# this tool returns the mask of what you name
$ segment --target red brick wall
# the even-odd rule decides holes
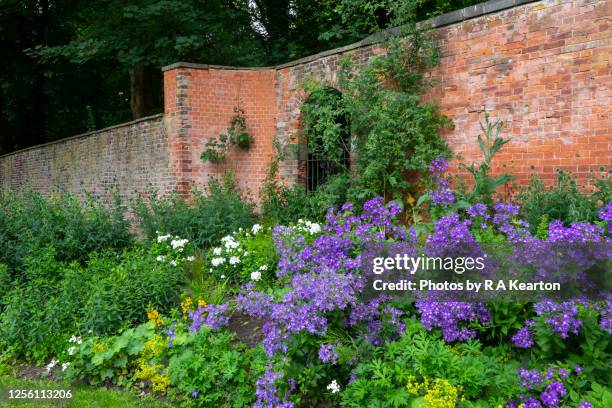
[[[572,172],[587,182],[591,170],[599,174],[599,167],[611,168],[612,153],[612,1],[578,1],[543,1],[522,6],[443,28],[439,34],[443,57],[440,65],[432,74],[440,83],[429,95],[454,122],[456,128],[445,135],[449,145],[469,163],[480,158],[474,137],[480,132],[478,123],[485,112],[506,122],[504,135],[512,138],[512,142],[504,147],[497,159],[497,170],[502,171],[501,164],[509,166],[520,182],[526,182],[531,172],[547,180],[553,179],[557,168]]]
[[[441,111],[453,120],[455,128],[444,135],[451,149],[467,163],[481,160],[475,139],[480,130],[479,123],[487,112],[492,118],[507,122],[502,134],[513,139],[499,154],[494,173],[510,169],[523,184],[533,172],[544,179],[553,180],[557,168],[573,172],[586,182],[591,170],[598,173],[601,165],[608,169],[612,163],[612,1],[554,1],[548,0],[528,4],[440,28],[437,35],[442,54],[441,64],[431,74],[439,83],[424,99],[438,102]],[[339,57],[345,53],[358,62],[365,62],[381,50],[375,45],[367,45],[297,64],[288,64],[278,70],[277,131],[282,140],[291,140],[299,121],[299,109],[306,96],[300,88],[300,83],[310,78],[335,85]],[[284,175],[295,177],[295,163],[289,163],[284,169]]]
[[[273,154],[273,140],[275,133],[274,117],[275,113],[275,71],[270,69],[188,68],[178,68],[165,71],[165,109],[168,120],[175,133],[174,139],[181,140],[171,147],[172,162],[176,163],[177,171],[185,188],[205,186],[210,176],[218,177],[228,170],[233,172],[242,188],[256,196],[265,177],[269,162]],[[200,155],[206,149],[205,145],[210,138],[218,138],[220,134],[226,133],[231,119],[234,114],[234,106],[244,109],[248,132],[253,136],[255,141],[249,150],[230,148],[228,156],[224,163],[216,164],[201,161]]]
[[[439,83],[423,99],[437,101],[441,111],[453,120],[455,128],[443,134],[451,148],[467,164],[481,159],[475,140],[485,113],[506,123],[502,134],[513,139],[498,156],[494,172],[511,171],[520,183],[525,183],[531,173],[550,181],[554,178],[556,169],[571,171],[585,182],[594,171],[598,175],[601,166],[610,168],[612,155],[612,3],[608,0],[546,0],[521,5],[439,28],[437,36],[442,53],[441,63],[430,75]],[[241,183],[255,193],[264,177],[272,150],[272,140],[275,134],[283,145],[295,144],[301,106],[307,97],[301,86],[304,81],[313,79],[335,86],[339,58],[346,54],[359,64],[365,64],[372,56],[385,52],[374,42],[367,39],[360,43],[272,68],[245,70],[190,65],[169,69],[166,73],[166,113],[173,118],[181,108],[176,106],[180,98],[172,95],[181,94],[188,109],[185,113],[190,152],[184,157],[189,163],[183,175],[192,183],[203,184],[208,176],[233,169]],[[225,132],[235,105],[245,108],[249,129],[257,141],[249,152],[234,152],[225,165],[203,164],[199,158],[207,139]],[[281,166],[281,175],[290,182],[298,179],[300,157],[289,155]],[[187,78],[184,90],[176,86],[179,77]]]
[[[33,188],[42,192],[58,189],[79,194],[86,192],[92,193],[105,202],[110,202],[114,189],[118,188],[125,202],[137,193],[145,193],[153,189],[163,194],[172,191],[176,186],[176,179],[170,167],[168,134],[161,114],[151,117],[23,150],[0,157],[0,188],[5,189]]]
[[[503,135],[513,138],[500,154],[495,171],[510,170],[523,183],[532,172],[550,181],[558,168],[574,172],[584,181],[601,167],[610,168],[612,153],[612,0],[546,0],[522,4],[526,0],[495,0],[439,17],[433,22],[440,27],[437,34],[442,54],[441,64],[431,74],[439,83],[424,99],[437,101],[442,112],[453,120],[455,128],[443,134],[451,149],[469,163],[480,159],[476,144],[479,124],[485,113],[507,122]],[[248,69],[177,63],[164,69],[165,115],[25,150],[0,157],[0,187],[20,188],[30,181],[33,187],[46,191],[50,185],[79,192],[83,189],[104,194],[114,182],[127,192],[142,192],[152,187],[164,192],[177,188],[182,191],[205,186],[208,178],[232,169],[243,188],[256,197],[274,151],[272,142],[275,137],[285,146],[296,142],[301,105],[307,97],[300,86],[304,81],[314,79],[335,86],[339,59],[345,54],[362,64],[383,51],[372,37],[355,44],[275,67]],[[225,164],[202,163],[200,156],[208,139],[226,132],[235,106],[244,108],[248,130],[256,140],[249,151],[232,150]],[[297,180],[300,161],[287,148],[288,157],[281,165],[281,173],[289,182]]]

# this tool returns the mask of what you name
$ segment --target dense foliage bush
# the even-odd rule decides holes
[[[207,305],[200,299],[195,306],[193,300],[188,296],[182,301],[180,310],[174,309],[170,315],[161,315],[154,307],[147,312],[149,321],[134,328],[125,330],[119,335],[104,337],[92,335],[71,338],[68,342],[66,351],[48,365],[49,371],[61,367],[70,381],[84,380],[92,384],[111,383],[121,385],[133,385],[148,389],[157,394],[171,396],[186,406],[205,407],[244,407],[255,401],[255,376],[264,370],[265,357],[261,347],[249,348],[238,342],[236,336],[221,328],[221,324],[227,324],[226,310],[224,306]]]
[[[267,224],[290,224],[299,219],[306,219],[319,221],[323,220],[329,208],[340,205],[348,200],[348,195],[351,184],[351,179],[347,173],[342,173],[331,176],[313,192],[308,192],[300,183],[288,186],[278,180],[278,157],[272,161],[267,178],[260,192],[264,217]]]
[[[525,220],[531,225],[533,233],[542,220],[560,220],[569,225],[574,222],[595,222],[599,220],[598,213],[601,203],[608,203],[612,201],[612,182],[609,177],[595,179],[590,188],[579,188],[575,179],[571,174],[559,170],[556,185],[547,188],[543,181],[535,177],[531,177],[531,183],[518,196],[521,206],[521,210]]]
[[[400,38],[392,38],[386,45],[386,55],[373,58],[365,67],[356,68],[349,59],[343,60],[338,85],[343,92],[339,101],[325,84],[313,83],[306,84],[306,90],[311,96],[302,109],[303,136],[308,142],[309,151],[317,157],[341,164],[346,151],[352,153],[353,167],[350,198],[358,203],[377,195],[389,198],[400,199],[416,191],[415,177],[406,177],[409,173],[414,176],[425,172],[429,163],[436,157],[447,154],[447,146],[439,134],[440,129],[449,127],[451,121],[439,114],[435,104],[422,102],[421,94],[430,86],[423,73],[438,64],[438,50],[427,29],[415,25],[414,14],[417,6],[415,2],[406,4],[400,9],[404,23]]]
[[[466,400],[476,399],[489,406],[501,406],[521,390],[516,373],[518,362],[506,362],[504,357],[508,352],[501,347],[484,350],[479,341],[470,341],[453,346],[446,343],[436,335],[425,332],[418,323],[412,322],[397,341],[389,343],[377,349],[373,356],[357,366],[354,371],[356,380],[348,384],[346,391],[342,393],[343,406],[352,407],[375,406],[408,406],[410,400],[414,401],[411,406],[442,407],[453,407],[462,397]]]
[[[191,399],[191,405],[198,407],[233,407],[238,408],[251,405],[255,400],[255,381],[258,374],[264,371],[265,365],[265,356],[261,348],[250,349],[236,342],[235,336],[226,332],[215,332],[205,325],[198,331],[192,334],[184,335],[183,339],[177,334],[169,353],[168,371],[171,382],[178,392],[188,395]]]
[[[120,250],[129,246],[132,242],[132,237],[129,232],[129,223],[124,216],[125,210],[116,194],[113,205],[107,207],[90,196],[84,201],[74,195],[66,193],[51,194],[47,197],[35,191],[15,192],[3,190],[0,193],[0,261],[8,265],[13,271],[18,272],[27,257],[34,254],[40,249],[50,244],[54,246],[56,259],[60,261],[85,261],[91,251],[111,249]]]
[[[70,336],[79,333],[111,334],[145,319],[148,307],[153,306],[162,311],[168,311],[179,303],[179,294],[185,283],[185,274],[183,270],[185,242],[168,237],[150,248],[138,248],[118,254],[113,252],[93,253],[84,267],[75,262],[70,263],[60,262],[55,259],[55,250],[50,247],[27,259],[23,273],[11,282],[11,287],[2,294],[3,311],[0,315],[0,342],[5,352],[15,357],[22,357],[28,360],[39,361],[58,353]]]
[[[242,196],[231,175],[227,175],[223,180],[210,179],[207,194],[194,190],[190,199],[186,200],[177,193],[160,198],[153,194],[149,199],[139,198],[132,204],[143,232],[149,239],[154,240],[160,232],[181,236],[188,239],[199,248],[207,248],[214,244],[223,236],[242,227],[249,227],[255,223],[254,204]]]

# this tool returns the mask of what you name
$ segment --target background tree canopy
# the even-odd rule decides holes
[[[180,60],[224,65],[261,66],[283,62],[356,41],[373,32],[401,23],[401,8],[414,0],[85,0],[0,0],[0,154],[159,112],[163,107],[161,67]],[[474,4],[477,0],[417,0],[420,18]]]

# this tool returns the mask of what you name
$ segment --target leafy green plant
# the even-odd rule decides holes
[[[76,346],[76,351],[70,359],[71,360],[66,373],[66,379],[73,381],[79,379],[86,379],[91,385],[97,385],[109,383],[125,385],[131,383],[134,367],[133,363],[144,348],[146,342],[155,336],[155,326],[153,322],[148,322],[135,328],[128,329],[119,335],[106,338],[95,336],[86,338],[80,345]]]
[[[339,85],[343,91],[343,108],[349,117],[355,152],[354,176],[350,198],[358,203],[377,194],[390,199],[403,199],[408,193],[416,191],[415,175],[424,173],[429,163],[436,157],[446,155],[447,146],[439,134],[440,130],[450,126],[450,121],[438,113],[436,105],[432,103],[423,103],[420,96],[429,85],[422,73],[438,63],[438,54],[429,32],[418,29],[412,24],[407,24],[406,40],[393,39],[388,43],[386,55],[374,58],[365,68],[356,69],[349,60],[343,60],[343,69],[339,75]]]
[[[199,332],[191,334],[178,334],[170,351],[171,355],[168,364],[168,370],[171,381],[176,390],[188,396],[192,406],[203,407],[243,407],[253,404],[255,397],[255,379],[265,368],[265,361],[263,349],[247,349],[242,345],[236,344],[234,335],[224,332],[215,332],[204,326]]]
[[[236,146],[241,149],[248,150],[254,141],[253,136],[248,133],[243,109],[236,106],[234,109],[234,116],[230,119],[230,123],[226,134],[221,134],[217,139],[212,138],[205,144],[206,148],[202,153],[200,158],[204,161],[209,161],[213,163],[219,163],[224,161],[230,146]]]
[[[521,210],[524,217],[533,229],[538,228],[544,217],[549,221],[560,220],[568,225],[574,222],[593,222],[598,221],[599,202],[607,203],[612,200],[612,181],[607,177],[603,177],[592,182],[592,188],[579,189],[576,179],[569,173],[559,170],[555,186],[547,188],[542,180],[532,176],[530,184],[517,196],[522,205]]]
[[[479,203],[492,204],[494,195],[499,187],[504,185],[515,178],[505,173],[495,178],[490,175],[491,165],[494,157],[504,145],[511,140],[499,136],[503,125],[502,121],[491,122],[487,113],[485,116],[485,122],[480,124],[481,129],[484,134],[477,137],[479,147],[484,157],[483,161],[479,164],[473,163],[469,166],[462,164],[459,166],[469,172],[473,179],[473,185],[471,191],[467,194],[466,199],[472,203]]]
[[[429,396],[434,397],[442,385],[446,395],[454,394],[458,398],[474,402],[479,401],[487,406],[496,406],[504,403],[520,389],[516,375],[516,366],[504,362],[499,356],[484,348],[476,340],[451,346],[435,336],[426,332],[415,323],[411,323],[408,330],[395,342],[389,343],[377,350],[373,358],[359,364],[354,371],[357,380],[350,383],[341,394],[343,405],[351,407],[374,406],[405,406],[420,407]],[[455,406],[450,404],[441,406]]]
[[[31,361],[41,361],[57,356],[63,352],[68,337],[77,333],[85,333],[91,331],[94,335],[113,334],[127,327],[145,321],[148,308],[153,307],[165,313],[180,303],[180,292],[185,283],[184,259],[179,262],[172,252],[169,242],[163,244],[167,248],[162,252],[157,243],[150,248],[139,247],[121,254],[110,252],[90,255],[86,269],[75,262],[69,264],[56,261],[53,248],[47,248],[36,256],[28,258],[22,279],[14,279],[14,287],[5,293],[2,299],[4,307],[0,316],[0,344],[10,356]]]
[[[158,232],[188,239],[191,243],[200,248],[206,248],[215,244],[225,235],[237,230],[241,227],[249,227],[255,223],[257,218],[254,212],[255,205],[243,196],[231,174],[227,174],[222,180],[211,179],[208,185],[208,195],[193,190],[191,200],[186,200],[177,193],[163,197],[153,194],[148,198],[139,198],[134,201],[133,207],[143,232],[148,239],[153,240],[157,239]]]
[[[67,193],[53,193],[47,196],[32,190],[17,192],[2,190],[0,194],[0,262],[7,264],[14,273],[18,273],[26,258],[51,243],[55,248],[56,259],[68,261],[75,260],[82,262],[86,260],[89,253],[96,250],[111,249],[120,250],[129,246],[134,241],[129,231],[129,223],[124,216],[126,209],[121,203],[119,195],[115,194],[113,204],[107,207],[90,195],[84,200],[75,195]]]

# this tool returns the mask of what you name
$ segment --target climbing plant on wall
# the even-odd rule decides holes
[[[355,67],[349,56],[343,59],[338,85],[342,92],[341,102],[325,97],[321,92],[325,84],[305,84],[305,90],[316,96],[314,102],[306,103],[302,112],[303,130],[307,139],[320,138],[319,153],[331,159],[342,157],[342,140],[346,139],[334,118],[345,115],[349,118],[354,151],[351,194],[353,200],[361,201],[379,194],[389,199],[402,199],[414,192],[417,187],[415,181],[418,175],[425,172],[429,163],[436,157],[449,155],[447,146],[440,135],[440,130],[451,125],[450,120],[440,114],[435,103],[423,102],[422,95],[432,83],[423,74],[437,65],[439,60],[438,49],[432,37],[432,31],[424,27],[417,27],[415,17],[416,6],[409,7],[404,4],[401,13],[405,24],[396,36],[392,38],[385,44],[386,54],[372,59],[369,64],[361,68]]]
[[[254,141],[253,136],[248,133],[246,123],[246,118],[244,114],[244,110],[237,106],[234,109],[234,114],[230,120],[227,133],[219,135],[219,138],[210,138],[206,144],[206,148],[201,155],[201,160],[213,163],[219,163],[225,160],[228,150],[232,145],[244,150],[248,150]]]

